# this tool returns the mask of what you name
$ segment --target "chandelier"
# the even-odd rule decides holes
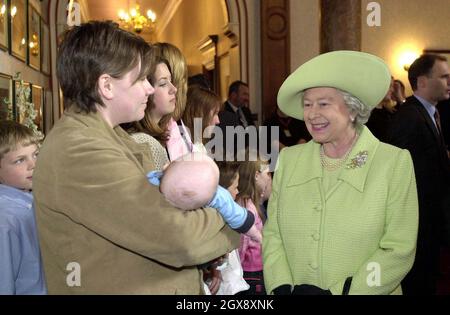
[[[119,10],[118,14],[121,27],[128,30],[132,30],[137,33],[141,33],[144,29],[150,31],[148,32],[153,33],[155,29],[156,14],[151,10],[147,10],[147,16],[141,15],[140,11],[140,7],[141,6],[137,5],[126,13],[124,10]]]

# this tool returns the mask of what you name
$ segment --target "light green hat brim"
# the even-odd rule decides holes
[[[310,88],[319,87],[333,87],[347,92],[358,98],[363,104],[372,109],[379,104],[386,95],[390,86],[391,80],[390,72],[384,61],[379,57],[366,53],[354,51],[335,51],[320,55],[308,61],[302,65],[287,78],[282,85],[278,93],[277,102],[280,110],[289,116],[303,120],[303,102],[300,97],[300,93]]]

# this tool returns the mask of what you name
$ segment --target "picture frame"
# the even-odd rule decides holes
[[[31,85],[31,101],[34,104],[36,112],[36,117],[34,120],[34,122],[42,133],[45,134],[45,121],[44,100],[44,91],[42,87],[37,85]]]
[[[44,92],[45,97],[44,102],[43,112],[44,116],[44,120],[45,134],[46,134],[54,123],[54,119],[53,98],[53,94],[51,90],[49,89],[45,89]]]
[[[9,30],[8,17],[9,13],[8,6],[8,1],[6,0],[0,0],[0,10],[1,8],[0,15],[0,49],[2,49],[6,51],[8,51],[9,47]]]
[[[11,24],[10,23],[11,35],[11,54],[17,58],[25,62],[27,57],[27,11],[26,0],[10,0]]]
[[[28,43],[27,47],[28,61],[29,66],[39,71],[40,71],[41,67],[41,18],[37,10],[29,3],[28,10]]]
[[[0,120],[15,120],[15,113],[13,97],[12,77],[8,75],[4,74],[0,74]]]
[[[44,20],[41,19],[41,72],[47,75],[50,75],[51,66],[50,63],[51,62],[50,55],[50,32],[48,24],[46,24]]]

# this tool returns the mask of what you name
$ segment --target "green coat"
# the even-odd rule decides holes
[[[202,294],[201,275],[196,265],[207,262],[239,247],[239,234],[227,227],[219,214],[214,209],[202,209],[186,212],[174,208],[167,203],[156,187],[149,184],[145,175],[154,168],[147,144],[137,144],[119,126],[113,129],[97,114],[83,115],[69,110],[54,127],[43,144],[34,174],[33,185],[39,235],[49,294]],[[81,286],[69,286],[66,282],[67,276],[76,284],[75,270],[71,262],[79,263]]]
[[[380,142],[373,136],[367,128],[363,127],[360,137],[349,155],[350,160],[360,152],[367,150],[368,158],[365,164],[360,167],[342,170],[337,184],[325,195],[322,186],[322,170],[319,153],[320,145],[312,141],[305,144],[284,149],[280,154],[273,184],[273,189],[268,208],[268,218],[263,233],[263,257],[265,285],[268,292],[283,284],[312,284],[324,289],[328,289],[334,294],[341,294],[346,277],[354,277],[349,294],[401,294],[400,283],[412,266],[414,260],[418,225],[418,205],[415,179],[412,161],[409,152]],[[379,286],[376,279],[380,279]]]

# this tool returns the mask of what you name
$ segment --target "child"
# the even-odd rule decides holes
[[[241,163],[239,167],[239,183],[238,187],[239,191],[237,198],[238,203],[245,207],[255,215],[255,225],[262,232],[264,216],[260,208],[260,199],[263,194],[270,189],[271,182],[269,170],[269,164],[259,159],[255,161],[248,160]],[[241,245],[239,249],[239,253],[244,273],[244,279],[250,284],[250,289],[242,294],[257,295],[266,295],[265,290],[263,276],[262,251],[261,244],[256,243],[245,235],[241,235]]]
[[[161,192],[170,203],[181,210],[191,210],[205,206],[217,209],[229,226],[237,231],[241,233],[246,233],[253,241],[261,243],[261,232],[255,227],[253,218],[254,214],[236,204],[228,191],[219,185],[219,171],[217,166],[213,160],[204,153],[197,152],[184,155],[168,165],[164,172],[150,172],[148,176],[151,183],[155,185],[160,185]]]
[[[32,177],[38,152],[38,141],[31,130],[24,126],[12,121],[1,121],[0,126],[0,294],[47,294],[44,275],[41,263],[40,253],[33,207],[33,197],[31,193],[32,185]]]
[[[239,292],[248,290],[249,286],[243,277],[243,270],[242,268],[238,250],[234,250],[228,254],[226,262],[221,268],[222,281],[219,289],[217,293],[219,295],[233,295]],[[223,187],[227,188],[233,199],[236,199],[237,195],[239,192],[238,188],[239,178],[239,162],[228,162],[224,161],[222,162],[216,162],[219,168],[220,174],[219,184]]]

